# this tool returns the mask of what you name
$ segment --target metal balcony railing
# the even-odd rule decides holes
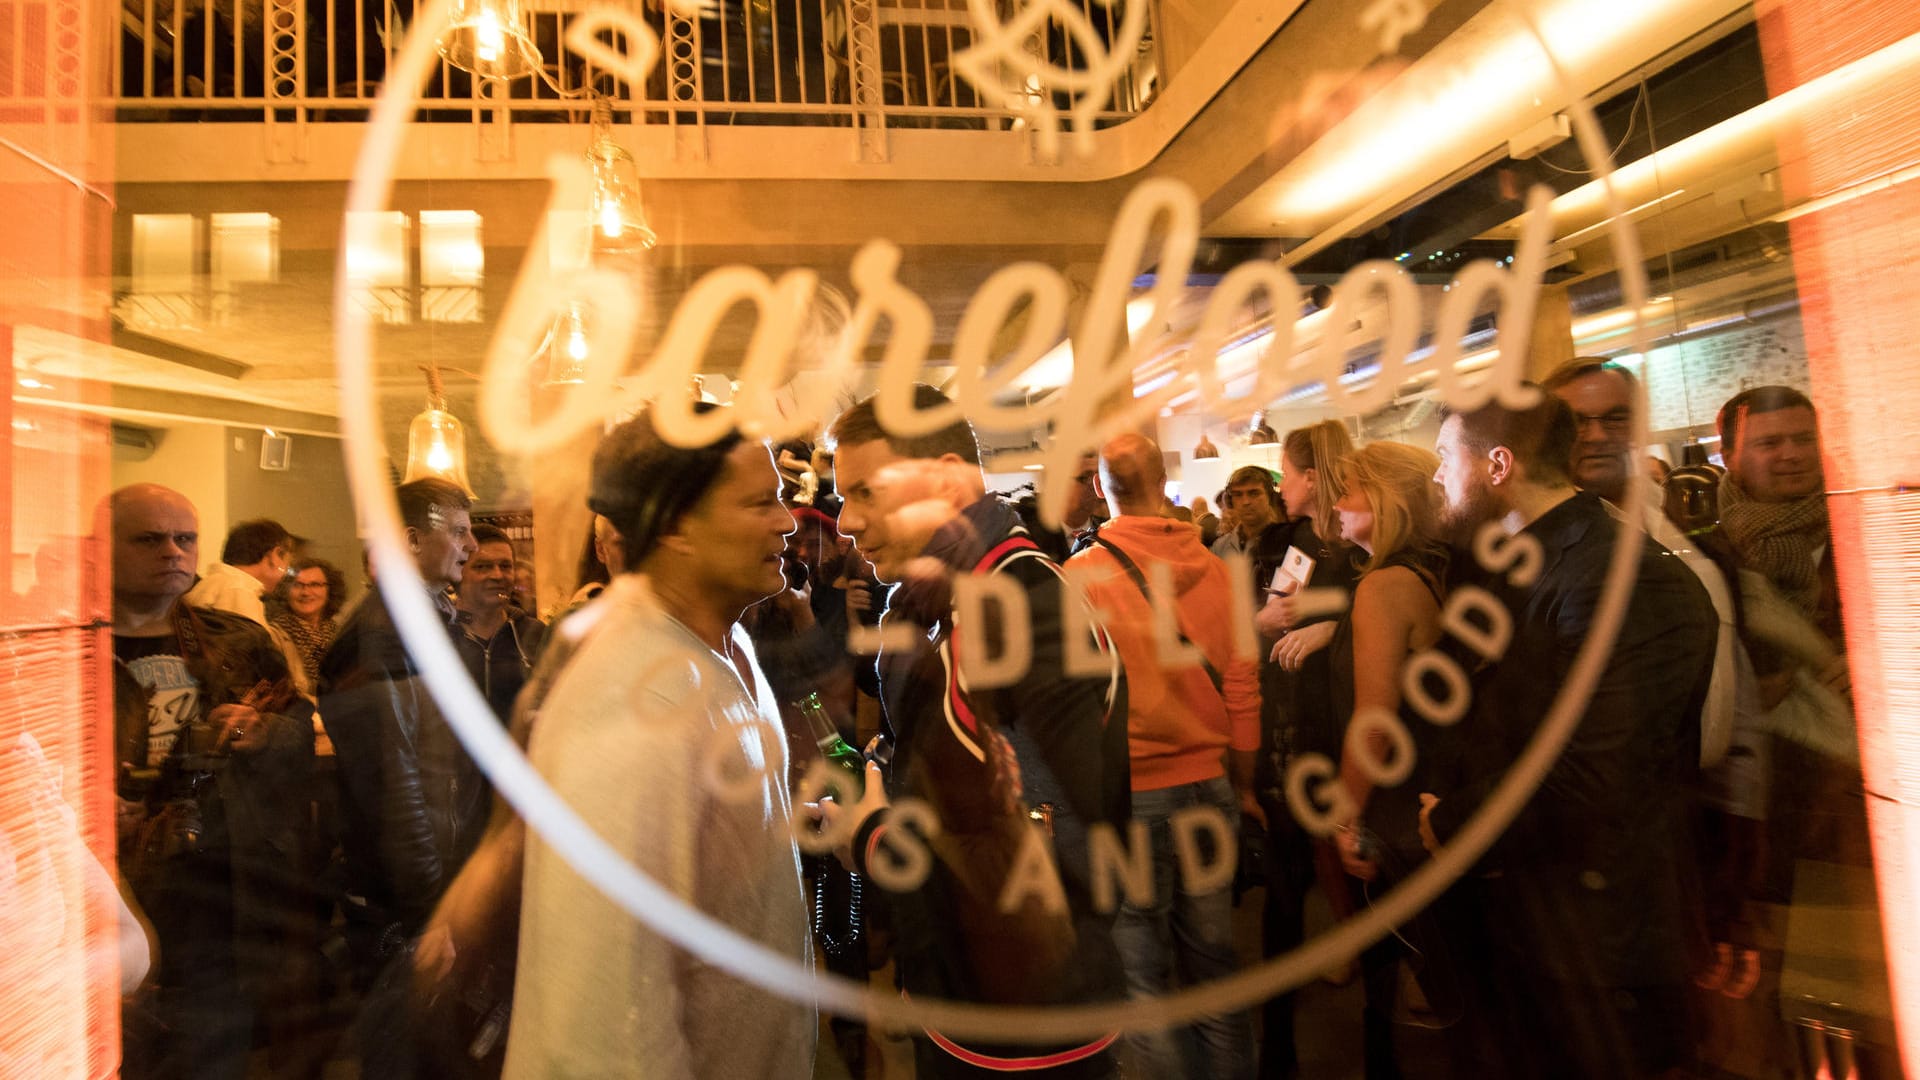
[[[606,95],[630,122],[737,125],[872,125],[971,129],[1003,129],[1019,126],[1019,103],[977,89],[959,75],[953,60],[976,40],[965,0],[708,0],[697,17],[671,16],[654,0],[637,10],[660,37],[662,58],[643,87],[629,87],[565,46],[566,30],[588,0],[537,0],[521,19],[543,58],[544,75],[490,84],[443,62],[422,92],[419,120],[465,122],[505,108],[515,121],[585,121],[587,90]],[[120,121],[364,121],[413,16],[415,0],[122,0],[113,52],[112,101]],[[1156,90],[1158,67],[1152,22],[1095,123],[1107,126],[1140,112]],[[1061,69],[1084,70],[1083,50],[1058,19],[1051,19],[1026,39],[1026,49]],[[33,0],[14,0],[16,17],[0,34],[12,36],[15,57],[55,48],[46,21],[17,17]],[[29,77],[30,61],[0,72],[0,97],[30,103],[47,92]],[[1095,0],[1072,0],[1104,43],[1116,39],[1120,13]],[[873,35],[848,33],[854,25],[874,28]],[[1034,102],[1046,89],[1029,83]]]

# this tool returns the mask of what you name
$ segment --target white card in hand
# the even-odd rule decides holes
[[[1315,560],[1296,547],[1290,545],[1280,566],[1276,569],[1269,587],[1269,591],[1282,596],[1293,594],[1308,583],[1315,565]]]

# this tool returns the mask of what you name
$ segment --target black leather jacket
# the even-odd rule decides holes
[[[449,882],[474,849],[487,820],[490,786],[447,724],[403,645],[382,597],[372,595],[356,611],[321,661],[320,713],[334,747],[342,793],[343,837],[349,894],[366,902],[365,918],[378,924],[397,923],[408,936],[419,929]],[[436,602],[451,621],[452,606],[437,597]]]
[[[211,786],[198,796],[206,828],[201,849],[220,855],[230,874],[223,880],[206,880],[203,862],[188,858],[144,858],[129,848],[139,834],[137,819],[121,823],[122,868],[138,900],[153,913],[155,905],[232,904],[238,976],[249,983],[273,977],[284,962],[284,939],[303,899],[304,845],[309,811],[314,744],[311,706],[293,693],[286,658],[261,626],[234,614],[179,605],[174,615],[180,654],[199,687],[201,715],[253,695],[269,737],[256,752],[223,754]],[[118,768],[117,791],[122,798],[141,800],[169,795],[136,778],[146,764],[150,693],[122,662],[114,661],[115,761],[136,766]],[[162,940],[163,950],[180,945],[178,941]]]

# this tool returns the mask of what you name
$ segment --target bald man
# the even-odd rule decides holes
[[[294,694],[286,658],[261,626],[231,613],[192,607],[182,600],[193,583],[198,544],[197,512],[183,495],[155,484],[122,487],[108,499],[106,528],[111,545],[116,741],[122,870],[154,927],[160,961],[145,1008],[129,1011],[124,1021],[124,1077],[244,1077],[255,1014],[283,1013],[301,970],[303,891],[297,886],[313,752],[311,708]]]
[[[1188,983],[1208,983],[1233,972],[1231,881],[1201,895],[1174,888],[1177,870],[1172,818],[1190,807],[1212,807],[1233,826],[1240,810],[1264,820],[1252,788],[1259,733],[1260,702],[1256,658],[1236,655],[1231,620],[1222,616],[1234,608],[1227,566],[1204,547],[1198,526],[1162,515],[1166,477],[1161,447],[1145,436],[1125,433],[1102,446],[1096,485],[1113,515],[1088,548],[1068,562],[1069,571],[1087,578],[1087,595],[1104,616],[1129,677],[1128,733],[1134,819],[1148,825],[1154,861],[1155,896],[1148,907],[1123,904],[1114,929],[1132,995],[1164,995],[1174,988],[1176,968]],[[1137,1068],[1147,1076],[1250,1077],[1254,1065],[1251,1016],[1242,1012],[1201,1018],[1189,1027],[1129,1034]],[[1180,644],[1196,647],[1200,661],[1165,657],[1149,597],[1156,594],[1175,608]]]

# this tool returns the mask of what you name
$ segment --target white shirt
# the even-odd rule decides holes
[[[308,698],[314,697],[299,651],[280,629],[269,624],[263,600],[266,586],[246,570],[220,562],[210,568],[184,597],[185,602],[193,606],[220,610],[244,617],[263,627],[287,659],[291,678],[297,691]],[[317,713],[315,718],[316,732],[320,723]]]
[[[778,711],[743,630],[733,627],[733,646],[747,658],[751,682],[662,609],[641,577],[625,574],[555,632],[587,634],[532,721],[530,758],[559,794],[613,847],[690,906],[789,958],[811,966],[811,942],[797,850],[792,839],[785,741]],[[814,1008],[763,991],[678,948],[599,892],[540,838],[529,835],[525,862],[518,967],[505,1071],[506,1078],[608,1077],[687,1078],[807,1077],[811,1074],[817,1021]],[[729,790],[717,793],[710,780],[717,772]]]
[[[226,611],[249,619],[265,627],[267,620],[263,599],[265,586],[250,573],[232,565],[219,563],[208,570],[185,596],[185,601],[190,605]]]

